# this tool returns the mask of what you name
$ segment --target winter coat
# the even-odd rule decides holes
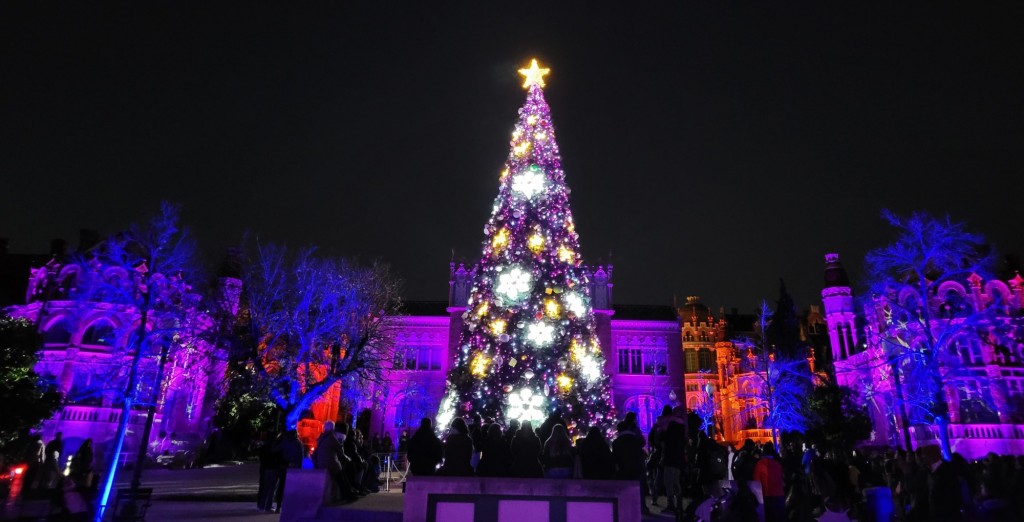
[[[477,476],[499,477],[508,476],[511,474],[511,456],[510,447],[505,444],[504,436],[496,439],[489,439],[484,442],[482,449],[482,455],[477,468]]]
[[[472,456],[474,452],[474,447],[471,438],[467,435],[458,432],[450,434],[447,440],[444,444],[444,463],[440,474],[447,476],[472,476],[474,473],[471,463]]]
[[[635,480],[641,478],[645,472],[644,440],[631,431],[623,431],[617,436],[612,445],[612,451],[617,469],[616,478],[622,480]]]
[[[442,461],[444,453],[443,444],[432,430],[420,428],[409,440],[407,457],[410,464],[410,472],[415,476],[425,476],[434,475],[438,464]]]
[[[763,497],[784,497],[784,482],[783,469],[781,465],[775,457],[769,455],[765,455],[760,459],[754,467],[753,479],[761,483]]]
[[[543,476],[543,471],[541,467],[539,459],[541,448],[540,439],[535,435],[527,436],[518,434],[513,439],[510,449],[512,461],[512,472],[513,476],[525,478],[538,478]]]
[[[348,460],[344,455],[344,450],[342,442],[337,439],[334,431],[329,431],[321,434],[317,442],[317,445],[313,455],[314,459],[314,463],[317,469],[324,469],[334,473],[342,472],[342,462]]]
[[[615,463],[610,447],[602,440],[587,437],[579,440],[577,444],[577,449],[581,463],[582,479],[608,480],[613,478],[615,474]]]

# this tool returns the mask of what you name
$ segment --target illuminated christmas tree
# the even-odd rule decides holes
[[[484,231],[486,236],[467,305],[456,363],[448,378],[448,390],[439,410],[438,426],[447,426],[453,417],[475,413],[498,420],[531,420],[535,426],[553,412],[560,412],[574,434],[594,425],[610,427],[613,415],[603,355],[597,338],[586,269],[583,265],[550,114],[543,92],[545,70],[533,60],[529,69],[520,69],[528,93],[512,135],[511,150],[500,176],[500,189]]]

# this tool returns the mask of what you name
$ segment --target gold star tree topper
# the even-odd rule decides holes
[[[540,87],[544,87],[545,83],[543,77],[550,72],[550,68],[540,68],[536,59],[532,59],[531,63],[529,68],[523,68],[518,70],[519,74],[524,76],[523,88],[529,88],[531,84],[536,84]]]

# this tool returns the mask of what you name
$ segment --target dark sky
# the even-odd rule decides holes
[[[318,245],[330,253],[387,260],[403,275],[409,299],[445,299],[451,250],[467,258],[477,257],[517,110],[525,97],[515,70],[534,55],[552,69],[547,88],[585,259],[615,264],[616,301],[665,305],[676,295],[702,295],[710,305],[752,310],[762,298],[774,299],[783,276],[801,307],[818,302],[824,252],[839,251],[855,276],[865,251],[889,240],[879,210],[947,212],[983,233],[1004,252],[1024,252],[1021,222],[1024,66],[1021,8],[894,6],[875,8],[838,2],[745,6],[674,2],[639,8],[589,2],[450,2],[417,2],[418,7],[378,2],[284,3],[239,7],[152,2],[127,10],[96,3],[2,3],[0,17],[0,236],[11,237],[13,253],[45,252],[53,236],[75,242],[81,226],[110,232],[153,213],[163,198],[184,205],[184,220],[212,259],[250,230],[266,241]]]

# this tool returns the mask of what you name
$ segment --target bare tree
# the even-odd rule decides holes
[[[970,370],[969,354],[970,344],[981,341],[998,342],[985,332],[998,336],[997,331],[989,329],[991,309],[973,307],[959,293],[943,291],[946,282],[964,282],[986,273],[992,259],[982,237],[967,231],[965,224],[919,212],[905,218],[884,210],[883,218],[896,229],[896,241],[886,246],[869,252],[865,258],[878,326],[867,333],[880,350],[882,363],[895,380],[896,406],[905,423],[924,423],[936,426],[942,451],[947,460],[951,455],[949,435],[950,414],[946,394],[962,389],[971,392],[976,397],[986,397],[986,377]]]
[[[311,247],[292,254],[285,247],[257,245],[254,257],[246,274],[243,292],[247,302],[250,352],[258,378],[266,383],[272,400],[284,411],[286,426],[295,427],[302,413],[334,385],[341,382],[348,392],[365,389],[381,380],[385,362],[393,359],[393,322],[388,318],[399,313],[399,281],[391,275],[387,266],[377,263],[366,266],[341,258],[320,257]]]
[[[773,314],[767,303],[763,301],[759,310],[757,327],[759,334],[758,339],[744,339],[733,341],[739,346],[745,346],[755,354],[746,377],[753,379],[755,383],[750,392],[737,394],[737,398],[744,399],[749,405],[741,412],[748,415],[763,411],[765,412],[763,427],[770,429],[773,442],[777,447],[780,431],[805,431],[810,424],[806,413],[805,400],[813,384],[806,359],[795,359],[776,352],[768,343],[766,334],[769,330]]]

